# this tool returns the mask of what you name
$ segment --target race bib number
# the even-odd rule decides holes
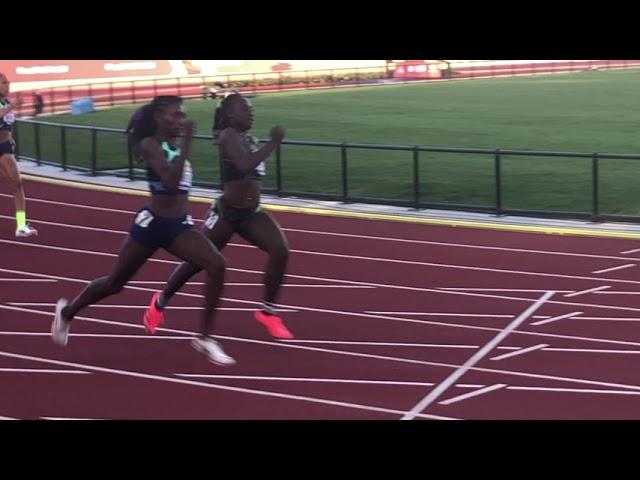
[[[154,219],[154,217],[149,210],[141,210],[137,215],[134,221],[134,223],[138,226],[142,228],[147,228],[149,225]]]
[[[259,142],[258,138],[252,135],[247,135],[248,145],[249,149],[252,153],[258,151],[259,149]]]
[[[189,161],[186,161],[184,166],[183,173],[180,183],[181,188],[186,190],[190,190],[192,185],[193,175],[193,170],[191,165]]]
[[[213,229],[214,225],[215,225],[219,218],[218,214],[215,212],[213,208],[210,208],[205,219],[204,224],[206,228],[210,230]]]

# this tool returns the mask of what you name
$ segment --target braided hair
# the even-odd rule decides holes
[[[8,78],[4,73],[0,72],[0,81],[4,83],[9,83],[9,79]]]
[[[152,102],[136,111],[130,120],[127,131],[131,133],[132,140],[138,145],[144,138],[154,136],[157,132],[158,125],[155,119],[155,114],[159,111],[163,110],[170,106],[182,104],[182,98],[178,96],[169,95],[165,96],[158,96],[153,99]]]
[[[127,135],[135,157],[140,161],[142,161],[140,154],[140,144],[144,138],[153,136],[156,134],[158,126],[155,117],[156,112],[173,105],[182,105],[182,98],[177,96],[157,96],[150,103],[143,106],[134,112],[128,123],[125,134]]]

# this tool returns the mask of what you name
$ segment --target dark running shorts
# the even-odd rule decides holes
[[[223,195],[216,200],[215,204],[210,207],[204,221],[205,228],[212,229],[219,217],[230,223],[236,231],[240,231],[248,221],[261,211],[261,205],[254,209],[240,209],[231,207],[226,205]]]
[[[9,141],[2,143],[0,143],[0,156],[4,155],[5,154],[15,154],[15,148],[13,143]]]
[[[137,213],[129,233],[131,237],[141,244],[154,249],[162,248],[168,249],[176,238],[184,232],[193,229],[193,221],[190,215],[186,215],[182,217],[174,218],[160,217],[153,214],[146,206],[137,212]]]

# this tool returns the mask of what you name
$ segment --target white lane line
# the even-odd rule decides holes
[[[206,374],[195,374],[178,373],[173,374],[180,377],[193,378],[240,380],[280,381],[287,382],[318,383],[335,383],[358,384],[387,385],[416,386],[432,386],[436,383],[430,382],[404,381],[380,380],[348,379],[328,378],[296,377],[251,376],[243,375],[228,375]],[[480,388],[485,385],[470,384],[457,384],[453,387],[462,388]]]
[[[149,305],[134,305],[126,304],[128,305],[118,304],[96,304],[89,306],[92,308],[119,308],[142,309],[146,309]],[[45,302],[6,302],[7,305],[22,306],[36,306],[51,307],[56,305],[55,303]],[[202,310],[202,306],[175,306],[171,305],[167,308],[171,310]],[[216,310],[223,311],[250,311],[252,312],[256,310],[255,308],[220,307]],[[290,312],[288,313],[298,312],[297,310],[287,309],[274,309],[278,312]]]
[[[400,419],[405,420],[410,420],[423,411],[445,391],[492,350],[505,338],[513,331],[525,321],[550,298],[556,293],[553,291],[548,291],[537,300],[497,335],[479,350],[462,365],[453,372]]]
[[[292,344],[288,342],[278,341],[267,341],[221,335],[214,335],[218,339],[261,345],[275,346],[286,348],[324,353],[334,355],[396,362],[417,365],[422,365],[455,369],[461,366],[457,364],[419,360],[405,358],[331,349]],[[640,385],[621,384],[589,379],[551,375],[482,367],[475,366],[472,370],[487,373],[547,380],[619,388],[640,391]],[[532,335],[566,339],[595,341],[599,343],[608,343],[628,345],[639,347],[640,342],[621,341],[561,335],[524,332]],[[92,322],[138,329],[144,329],[142,325],[100,319],[89,317],[77,316],[76,319]],[[0,309],[20,311],[51,317],[51,312],[47,312],[7,306],[0,304]],[[167,333],[183,334],[189,339],[199,334],[195,332],[159,327],[158,332]],[[499,329],[488,329],[495,332]],[[506,349],[512,347],[496,347]],[[524,333],[517,331],[513,333]]]
[[[395,238],[333,232],[318,231],[290,228],[283,228],[284,231],[291,232],[296,232],[308,234],[315,234],[325,236],[333,236],[387,241],[416,244],[433,245],[449,247],[454,247],[494,251],[503,251],[517,253],[531,253],[536,254],[590,258],[623,260],[629,260],[628,258],[606,255],[569,252],[553,251],[538,250],[508,247],[503,247],[484,245],[461,244],[457,243]]]
[[[441,316],[464,317],[492,318],[513,318],[515,315],[495,314],[484,314],[462,313],[449,313],[427,312],[414,312],[392,311],[365,311],[365,313],[373,314],[392,315],[426,316]]]
[[[587,394],[606,394],[629,395],[640,395],[640,392],[635,391],[617,390],[593,389],[562,388],[560,387],[544,387],[514,386],[510,386],[506,388],[509,390],[531,391],[552,392]]]
[[[223,390],[254,395],[286,399],[348,408],[369,411],[393,414],[399,414],[404,413],[401,411],[373,406],[340,401],[336,401],[298,395],[286,394],[254,389],[235,387],[195,381],[125,370],[108,368],[85,364],[55,360],[47,358],[18,354],[10,352],[0,351],[0,356],[19,359],[37,361],[45,363],[78,368],[99,372],[143,379],[201,387],[219,390]],[[422,418],[429,418],[433,419],[436,416],[424,414]]]
[[[431,382],[392,381],[376,380],[346,379],[326,378],[296,377],[282,377],[260,376],[244,376],[204,374],[189,374],[177,373],[173,374],[180,377],[193,378],[240,380],[282,381],[287,382],[331,383],[362,384],[385,385],[420,386],[432,386],[435,384]]]
[[[564,319],[569,319],[582,314],[584,312],[575,311],[577,312],[573,312],[559,316],[553,317],[543,320],[536,322],[530,324],[536,326],[537,326],[557,321]]]
[[[588,317],[584,316],[586,317],[580,317],[580,320],[591,321],[617,321],[636,322],[640,321],[640,318],[630,317]]]
[[[602,291],[600,292],[596,292],[596,295],[640,295],[640,291]]]
[[[320,284],[291,284],[287,283],[283,286],[287,288],[334,288],[357,289],[374,289],[374,286],[362,285],[342,285]],[[263,287],[264,283],[229,282],[226,282],[224,286],[252,286]],[[167,281],[130,281],[129,284],[142,285],[165,285]],[[204,286],[206,282],[189,282],[185,285],[200,286]]]
[[[554,347],[544,348],[545,351],[554,352],[580,353],[595,353],[618,354],[640,354],[640,350],[627,350],[605,349],[598,349],[576,348],[568,348]]]
[[[87,418],[64,417],[63,417],[39,417],[44,420],[61,421],[101,421],[106,420],[108,419]]]
[[[407,343],[389,342],[342,341],[328,340],[303,340],[295,339],[293,340],[283,340],[282,343],[303,344],[319,344],[354,345],[371,346],[414,347],[437,348],[466,349],[476,349],[481,348],[477,345],[436,344]],[[575,348],[549,347],[548,345],[542,348],[544,351],[555,352],[580,353],[634,354],[640,354],[640,350],[602,349]],[[497,346],[496,350],[517,351],[524,347],[506,346]]]
[[[4,416],[0,416],[0,420],[20,420],[17,418]]]
[[[640,249],[631,249],[633,250],[627,250],[619,253],[626,255],[627,254],[629,254],[639,252],[640,252]]]
[[[389,342],[352,341],[332,340],[317,340],[309,339],[305,340],[297,339],[291,340],[282,340],[281,343],[303,344],[307,343],[312,344],[325,344],[348,345],[377,346],[391,346],[420,347],[448,348],[461,349],[476,349],[480,347],[476,345],[441,344],[417,343]],[[508,347],[511,348],[519,348],[517,347]]]
[[[12,278],[0,278],[0,282],[51,282],[55,282],[58,280],[48,279],[32,279]]]
[[[457,291],[482,291],[493,292],[491,291],[500,292],[510,292],[533,293],[543,293],[549,290],[537,289],[520,289],[498,288],[483,288],[461,287],[436,287],[440,290]],[[556,290],[557,293],[571,292],[573,290]]]
[[[636,266],[636,264],[626,264],[618,266],[600,270],[592,271],[593,274],[597,274],[615,271],[632,267]]]
[[[507,386],[506,384],[494,384],[474,391],[445,400],[438,402],[441,405],[448,405],[470,398],[474,397],[500,389],[501,389]]]
[[[400,238],[374,236],[357,234],[335,232],[317,231],[284,227],[283,231],[325,236],[329,236],[387,241],[403,243],[430,245],[486,250],[503,251],[517,253],[530,253],[546,255],[567,256],[589,258],[623,260],[628,260],[628,258],[605,255],[581,253],[538,250],[507,247],[502,247],[487,245],[478,245],[431,241],[427,240],[416,240]],[[43,199],[31,198],[30,196],[29,201],[34,202],[39,202],[72,207],[95,210],[102,212],[106,212],[123,213],[128,215],[134,215],[137,211],[131,210],[112,209],[110,208],[75,204]],[[80,229],[85,227],[81,225],[66,224],[57,224],[70,228],[75,228]],[[639,249],[620,252],[624,254],[640,251]],[[202,223],[202,219],[194,218],[194,222],[198,224]],[[2,197],[13,198],[8,194],[0,194]],[[13,220],[13,217],[6,216],[2,216],[2,218]],[[36,220],[41,223],[45,220]]]
[[[60,227],[70,228],[80,230],[100,232],[118,234],[125,234],[128,232],[121,230],[117,230],[109,229],[102,227],[92,227],[85,225],[82,226],[78,225],[68,224],[49,221],[41,220],[37,220],[30,218],[30,221],[37,225],[50,225]],[[12,219],[15,217],[4,216],[6,215],[0,215],[0,219]]]
[[[523,354],[549,347],[549,344],[540,344],[525,348],[524,348],[507,353],[497,356],[490,358],[490,360],[501,360]]]
[[[294,345],[316,344],[350,345],[373,346],[410,347],[454,349],[477,349],[480,347],[475,345],[435,344],[411,343],[386,342],[342,341],[307,340],[283,340],[282,343],[290,343]],[[135,334],[109,334],[87,333],[70,333],[69,337],[88,338],[103,338],[126,339],[151,340],[190,340],[193,338],[185,335],[169,335],[161,334],[157,335]],[[611,353],[640,354],[640,350],[619,350],[597,349],[553,348],[545,348],[546,351],[589,353]],[[0,336],[19,336],[50,337],[50,332],[16,331],[0,331]],[[496,349],[513,351],[522,349],[520,347],[500,346]]]
[[[565,294],[564,297],[573,297],[586,294],[588,293],[592,293],[604,290],[610,288],[610,286],[600,286],[602,287],[597,287],[585,290],[579,291],[574,291],[573,293]]]
[[[110,338],[129,339],[152,340],[190,340],[193,338],[188,336],[154,335],[148,335],[143,333],[139,334],[106,334],[84,333],[69,333],[69,337],[90,338]],[[51,332],[1,331],[0,332],[0,336],[22,336],[45,337],[51,337]]]
[[[100,207],[87,205],[69,203],[45,199],[29,197],[28,202],[38,202],[48,204],[59,205],[73,207],[77,208],[95,210],[101,212],[124,213],[130,215],[137,213],[133,210],[125,210],[109,208],[101,206]],[[10,198],[14,198],[10,195],[6,194],[0,194],[0,196]]]
[[[379,320],[387,320],[404,323],[411,323],[421,325],[431,325],[483,331],[498,332],[499,328],[426,320],[418,320],[388,316],[368,314],[357,312],[317,308],[293,305],[280,305],[284,307],[305,311],[331,314],[350,317],[355,317]],[[619,345],[640,346],[639,342],[561,334],[518,330],[514,334],[529,336],[583,341]],[[640,308],[605,305],[552,301],[548,304],[578,306],[640,312]],[[29,272],[30,275],[86,284],[90,281],[76,278],[55,276],[33,272]],[[31,313],[51,315],[51,313],[38,310],[28,309],[0,304],[0,308]],[[497,298],[530,302],[531,299],[508,297],[499,297],[491,295],[467,293],[461,295],[478,296],[484,298]],[[221,298],[227,301],[260,305],[260,302],[226,298]],[[177,292],[176,295],[203,299],[204,295]],[[152,292],[156,290],[141,287],[129,286],[129,289]],[[25,274],[25,272],[0,268],[0,271]],[[110,323],[104,320],[94,320],[99,322]],[[429,289],[414,289],[422,291]],[[397,287],[401,289],[410,287]],[[164,331],[177,331],[165,329]],[[189,334],[197,335],[190,331]],[[131,324],[123,324],[131,327]],[[451,294],[458,294],[456,291]]]
[[[365,282],[303,275],[287,274],[287,278],[292,278],[308,280],[329,281],[355,285],[368,285],[383,288],[389,288],[414,292],[431,292],[483,298],[497,299],[529,303],[532,299],[519,297],[495,295],[481,293],[446,291],[430,288],[406,286],[402,285]],[[611,305],[580,303],[556,301],[552,301],[548,303],[559,305],[580,306],[594,308],[602,308],[614,310],[640,312],[640,308]],[[33,246],[56,250],[62,250],[77,253],[83,253],[101,256],[115,257],[118,255],[103,252],[55,247],[44,246],[36,244],[6,241],[0,239],[0,243],[15,243],[21,245]],[[35,276],[82,283],[88,283],[91,281],[81,279],[49,275],[40,273],[0,268],[0,272]],[[397,319],[390,317],[374,317],[356,312],[349,313],[358,316],[369,316],[373,318],[387,319],[426,324],[430,321],[417,321],[409,319]],[[229,268],[226,270],[244,273],[263,274],[264,272],[256,270]],[[336,312],[328,309],[315,309],[308,307],[286,306],[309,311]],[[445,326],[455,326],[461,328],[483,329],[480,327],[451,324],[445,324],[441,322],[431,322]],[[232,299],[223,297],[222,300],[260,305],[260,302]],[[148,261],[176,265],[180,262],[152,258]],[[154,292],[157,290],[129,285],[125,288],[136,290]],[[612,282],[616,282],[640,284],[640,282],[626,280],[606,279]],[[180,292],[176,294],[197,298],[205,298],[201,295]],[[593,280],[596,278],[584,277],[579,278]],[[492,331],[488,326],[483,328]]]
[[[359,260],[367,260],[405,265],[428,266],[432,267],[495,273],[553,278],[585,280],[640,285],[640,281],[620,279],[591,277],[586,276],[551,273],[535,272],[519,270],[501,269],[442,263],[413,261],[384,258],[337,254],[324,252],[291,249],[291,252],[296,253]],[[29,243],[0,239],[0,243],[18,245],[22,247],[39,248],[79,254],[89,254],[110,257],[117,257],[117,254],[79,249],[67,248],[35,243]],[[429,289],[414,287],[403,287],[409,290],[415,290],[443,292],[472,295],[481,295],[468,292],[445,291],[436,289]],[[177,261],[152,258],[150,261],[178,265]],[[378,286],[382,286],[371,282],[355,282],[347,281],[345,283]],[[228,268],[229,271],[234,271],[256,273],[264,273],[259,271]],[[292,278],[319,279],[314,277],[297,275],[287,275]],[[256,248],[250,245],[236,245],[245,248]],[[341,282],[337,278],[331,280]],[[532,299],[524,299],[529,301]]]
[[[76,370],[50,369],[41,369],[19,368],[0,368],[0,372],[11,373],[42,373],[65,374],[91,374],[91,372]]]

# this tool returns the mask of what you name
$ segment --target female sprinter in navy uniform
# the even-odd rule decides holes
[[[25,210],[26,204],[24,190],[15,156],[15,143],[12,137],[12,130],[15,119],[15,115],[11,112],[16,108],[20,106],[21,102],[19,96],[13,104],[9,102],[8,97],[10,84],[7,78],[4,74],[0,73],[0,177],[4,178],[8,183],[10,191],[14,198],[16,224],[15,237],[28,237],[37,235],[37,230],[27,223]]]
[[[162,248],[183,260],[191,262],[207,272],[201,337],[194,339],[193,347],[207,356],[212,362],[222,365],[232,365],[236,361],[226,354],[218,343],[211,338],[214,326],[214,319],[224,281],[225,259],[205,236],[192,229],[193,223],[188,211],[188,194],[192,184],[192,170],[188,160],[194,127],[194,123],[187,119],[179,96],[161,96],[155,98],[133,129],[135,140],[139,142],[140,155],[146,165],[151,196],[150,203],[137,212],[128,236],[121,248],[114,271],[109,275],[92,281],[70,304],[65,298],[58,301],[52,326],[53,341],[62,346],[66,345],[72,319],[83,308],[120,291],[157,249]],[[180,148],[177,144],[177,138],[184,130],[184,139]]]
[[[224,98],[216,109],[213,130],[218,145],[223,187],[223,194],[210,209],[204,223],[203,231],[219,250],[223,249],[235,232],[269,255],[264,278],[263,308],[254,313],[255,318],[264,325],[272,336],[279,339],[292,339],[292,335],[275,311],[275,305],[287,266],[289,250],[286,239],[277,222],[260,207],[260,196],[261,180],[265,173],[265,161],[281,142],[285,134],[280,126],[271,129],[271,141],[259,150],[257,139],[248,133],[253,123],[252,107],[248,100],[237,92]],[[196,265],[184,262],[171,275],[163,291],[154,295],[144,317],[146,324],[150,319],[157,325],[163,321],[163,309],[174,294],[195,274],[202,269]]]

